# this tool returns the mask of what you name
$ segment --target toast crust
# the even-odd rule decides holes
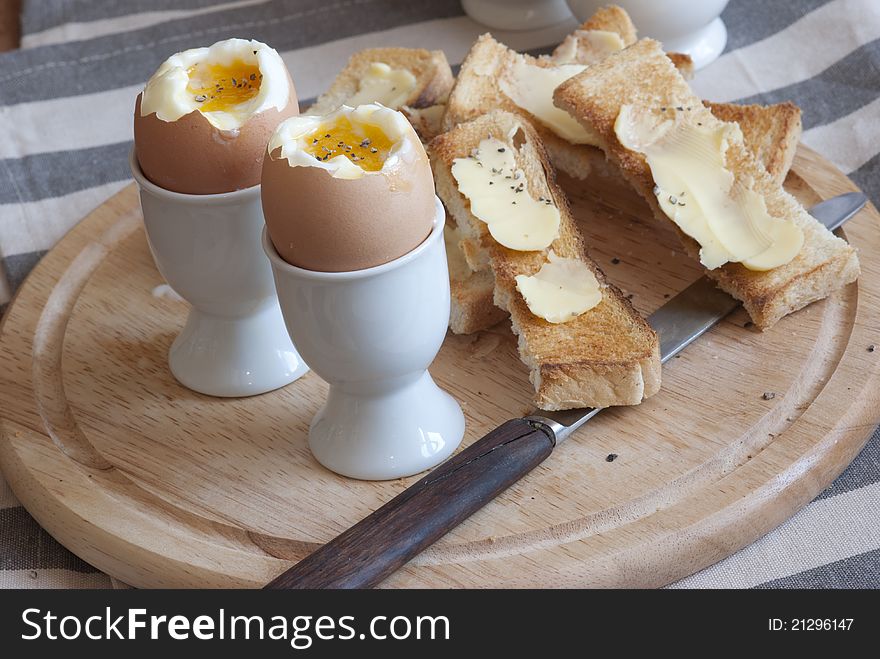
[[[628,13],[620,7],[615,5],[609,5],[598,10],[582,24],[579,30],[583,31],[594,30],[600,30],[614,32],[619,35],[626,46],[630,45],[638,39],[636,29]]]
[[[444,102],[420,108],[412,107],[406,105],[401,106],[400,110],[413,127],[423,143],[427,143],[442,132],[442,118],[445,113],[446,107],[446,103]]]
[[[452,301],[450,308],[449,329],[456,334],[471,334],[488,329],[505,319],[508,315],[506,311],[494,304],[494,292],[495,286],[494,279],[491,269],[473,272],[465,278],[455,279],[450,277],[450,289]]]
[[[412,93],[403,105],[418,109],[424,108],[445,102],[454,83],[454,77],[444,52],[440,50],[430,51],[422,49],[398,48],[373,48],[362,50],[352,55],[346,66],[337,76],[329,88],[304,114],[324,115],[335,110],[358,91],[361,79],[367,72],[371,64],[381,62],[395,68],[408,69],[416,78],[416,85]]]
[[[623,175],[646,201],[658,219],[674,226],[690,256],[698,258],[699,246],[664,215],[652,191],[654,183],[644,155],[623,148],[615,135],[614,124],[621,107],[626,104],[647,108],[682,108],[687,120],[712,125],[719,121],[691,90],[655,40],[645,39],[606,58],[558,87],[554,95],[555,104],[598,133],[605,154],[619,167]],[[767,172],[756,157],[749,152],[743,141],[731,140],[727,150],[728,166],[737,178],[750,180],[754,190],[763,196],[772,216],[790,218],[804,231],[804,245],[800,253],[789,263],[766,272],[751,271],[738,263],[730,263],[707,272],[721,288],[743,302],[754,323],[761,329],[768,329],[784,316],[830,294],[858,277],[859,267],[855,250],[816,221]]]
[[[704,101],[704,105],[720,120],[739,124],[747,147],[761,163],[776,183],[782,185],[791,167],[802,132],[801,110],[792,101],[767,106],[757,105],[742,105]]]
[[[604,274],[588,256],[564,195],[555,180],[555,173],[537,132],[521,115],[495,110],[433,139],[429,145],[437,191],[464,237],[464,244],[486,254],[494,279],[494,301],[510,314],[513,331],[517,335],[521,359],[530,369],[530,378],[536,389],[535,403],[541,408],[550,410],[589,406],[600,407],[637,404],[658,390],[660,382],[659,342],[655,333],[617,288],[607,283]],[[519,252],[505,248],[491,238],[485,224],[471,214],[468,200],[459,191],[451,170],[454,159],[467,156],[489,133],[500,139],[507,138],[515,152],[518,166],[523,169],[530,194],[552,198],[561,212],[560,235],[549,248],[561,256],[580,259],[593,271],[603,287],[603,298],[599,305],[565,324],[553,324],[533,315],[516,289],[515,275],[534,274],[544,262],[547,252]]]

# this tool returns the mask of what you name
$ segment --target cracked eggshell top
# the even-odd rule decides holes
[[[295,87],[277,51],[257,41],[230,39],[206,48],[193,49],[171,56],[157,71],[136,99],[134,117],[135,154],[144,176],[166,190],[188,194],[217,194],[248,188],[259,184],[264,152],[269,139],[277,125],[286,119],[299,113]],[[243,83],[253,85],[251,96],[211,96],[212,90],[226,84],[226,94],[236,70],[252,71],[254,82],[247,76]],[[202,67],[201,79],[195,84],[195,74]]]
[[[401,114],[376,103],[352,108],[345,106],[325,117],[302,116],[291,119],[279,126],[269,145],[264,159],[261,191],[264,215],[271,240],[279,254],[288,263],[308,270],[328,272],[354,271],[381,265],[404,255],[422,243],[431,232],[436,211],[433,178],[427,156],[417,134]],[[370,162],[370,149],[384,145]],[[355,153],[362,153],[364,158],[351,160]],[[373,135],[372,144],[363,135]],[[355,148],[345,150],[350,142]]]

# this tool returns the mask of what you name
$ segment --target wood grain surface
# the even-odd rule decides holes
[[[238,401],[209,398],[179,387],[168,370],[165,353],[186,316],[186,304],[166,294],[145,242],[135,189],[130,186],[87,217],[42,260],[10,306],[0,333],[0,464],[17,497],[47,530],[87,562],[134,586],[258,587],[401,492],[419,477],[382,483],[354,481],[328,472],[311,457],[306,444],[307,426],[327,387],[312,373],[280,391]],[[862,279],[829,299],[790,316],[763,335],[748,326],[746,313],[738,311],[664,367],[663,391],[638,407],[603,411],[533,472],[381,584],[386,587],[661,586],[731,554],[781,523],[828,485],[860,450],[880,416],[880,348],[880,294],[880,215],[870,206],[845,226],[846,237],[861,251]],[[640,200],[623,187],[601,181],[599,190],[567,186],[595,259],[645,314],[698,277],[699,269],[682,254],[672,233],[657,227]],[[467,420],[465,445],[510,418],[528,413],[532,388],[505,323],[475,336],[449,336],[430,371],[462,404]],[[786,186],[808,205],[855,187],[816,153],[802,147]]]
[[[526,419],[518,418],[509,420],[462,450],[359,522],[294,565],[271,582],[267,587],[273,589],[373,588],[419,553],[483,507],[549,457],[556,443],[552,432]]]

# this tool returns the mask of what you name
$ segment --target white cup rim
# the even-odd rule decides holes
[[[379,275],[403,266],[415,259],[430,247],[433,242],[442,239],[445,223],[445,212],[440,200],[435,195],[435,205],[436,211],[432,231],[419,245],[405,254],[391,261],[380,265],[353,271],[329,272],[309,270],[291,264],[281,258],[269,237],[267,227],[263,226],[262,235],[262,242],[263,248],[274,269],[299,278],[323,281],[341,281],[361,279]]]
[[[147,179],[140,167],[136,155],[136,151],[133,146],[129,154],[130,169],[133,177],[139,186],[154,195],[178,202],[178,203],[204,205],[222,204],[249,199],[251,197],[260,195],[260,184],[246,188],[229,192],[209,194],[190,194],[171,191],[161,187]]]

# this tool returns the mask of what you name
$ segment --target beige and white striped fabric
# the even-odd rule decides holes
[[[463,15],[459,0],[103,0],[23,0],[23,49],[0,57],[0,310],[41,256],[85,214],[129,182],[126,157],[131,141],[131,115],[136,94],[161,61],[173,52],[234,36],[254,37],[281,51],[294,77],[301,100],[319,95],[352,53],[364,47],[390,45],[444,49],[451,63],[459,63],[484,28]],[[697,74],[694,86],[706,99],[769,102],[791,99],[804,108],[804,142],[835,162],[876,201],[880,198],[880,6],[879,0],[797,0],[769,3],[762,0],[731,0],[723,16],[731,36],[724,56]],[[880,587],[880,435],[876,435],[858,459],[827,491],[782,527],[730,558],[679,583],[677,587]],[[0,587],[111,587],[112,581],[60,547],[26,514],[0,476]],[[576,25],[572,22],[532,32],[495,32],[499,40],[518,50],[541,51],[553,46]]]

